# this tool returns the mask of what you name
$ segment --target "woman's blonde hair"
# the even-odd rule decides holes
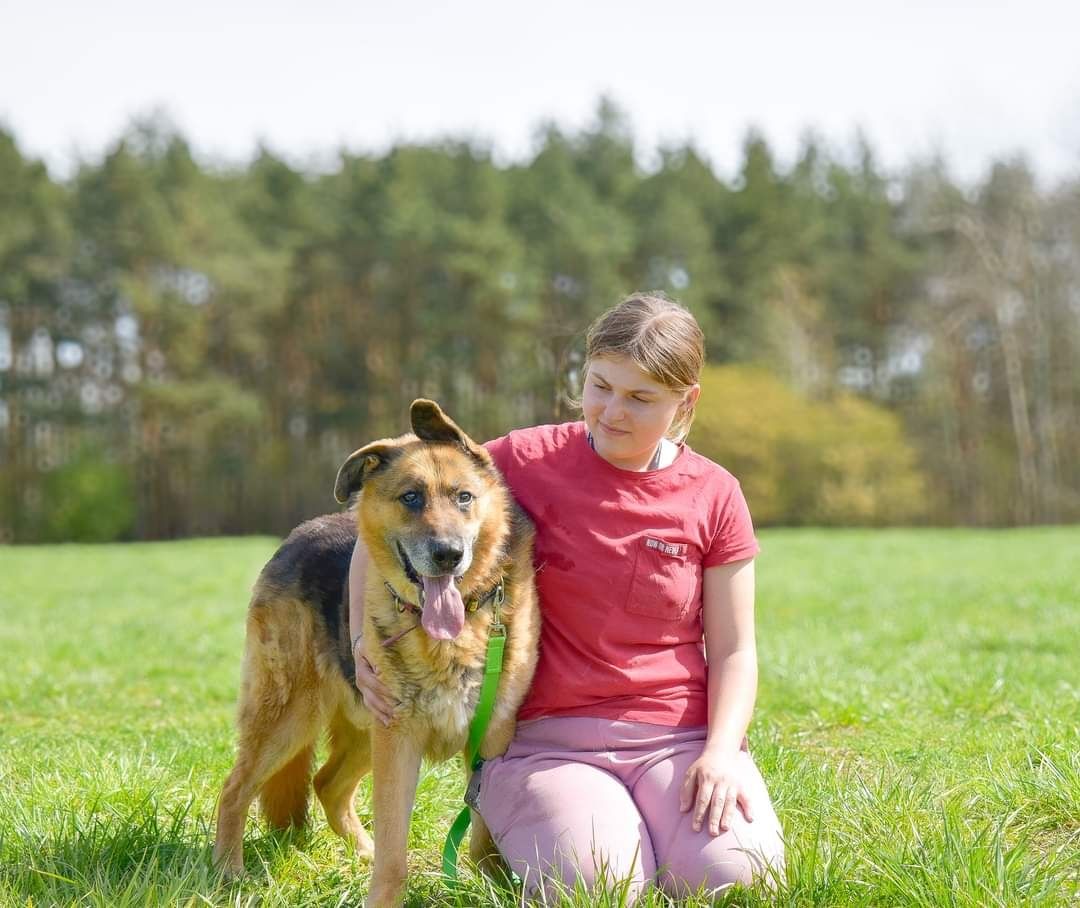
[[[586,336],[585,373],[593,359],[610,356],[626,356],[658,382],[674,392],[683,393],[698,382],[705,357],[703,332],[692,314],[681,305],[661,292],[634,292],[599,316],[589,328]],[[678,443],[685,439],[693,423],[695,405],[691,403],[680,406],[665,436]]]

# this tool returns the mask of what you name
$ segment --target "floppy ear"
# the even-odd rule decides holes
[[[410,410],[410,418],[413,432],[422,440],[430,442],[444,442],[456,444],[487,466],[492,463],[486,449],[472,441],[442,410],[436,402],[425,399],[413,400]]]
[[[352,493],[360,489],[367,478],[395,457],[400,450],[397,445],[384,441],[376,441],[352,453],[340,468],[335,483],[334,494],[337,501],[343,504],[347,502]]]

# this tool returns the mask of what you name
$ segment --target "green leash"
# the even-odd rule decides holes
[[[479,780],[478,771],[484,762],[479,756],[479,749],[492,714],[498,682],[501,674],[506,637],[506,627],[501,623],[499,608],[505,599],[501,581],[494,598],[493,619],[489,631],[484,675],[476,711],[471,723],[465,754],[466,763],[472,772],[472,778],[466,796],[466,805],[474,804]],[[454,821],[445,841],[442,856],[443,873],[451,886],[455,886],[458,878],[458,855],[462,841],[471,823],[470,806],[466,806]]]

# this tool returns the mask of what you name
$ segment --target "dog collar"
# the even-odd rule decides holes
[[[412,603],[400,596],[388,581],[384,581],[384,586],[391,596],[399,613],[409,611],[418,616],[422,614],[423,593],[421,588],[420,593],[421,606]]]
[[[496,585],[482,596],[471,597],[465,604],[466,613],[474,613],[489,602],[494,602],[494,623],[500,623],[499,609],[505,600],[504,578],[500,577]],[[422,616],[422,608],[424,596],[422,587],[418,587],[420,605],[415,604],[402,597],[388,581],[384,581],[384,586],[391,596],[399,613],[410,612],[418,617]],[[382,646],[387,647],[395,643],[418,625],[412,625],[383,641]]]
[[[504,603],[505,599],[505,594],[502,576],[499,580],[495,587],[494,587],[481,597],[472,597],[466,604],[466,611],[470,613],[474,613],[489,602],[494,601],[496,609]]]

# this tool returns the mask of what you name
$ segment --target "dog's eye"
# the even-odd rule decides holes
[[[457,499],[459,504],[466,505],[472,502],[475,496],[471,492],[465,491],[460,491]]]
[[[408,491],[400,496],[400,501],[408,507],[416,507],[421,503],[422,499],[419,493],[412,491]]]

